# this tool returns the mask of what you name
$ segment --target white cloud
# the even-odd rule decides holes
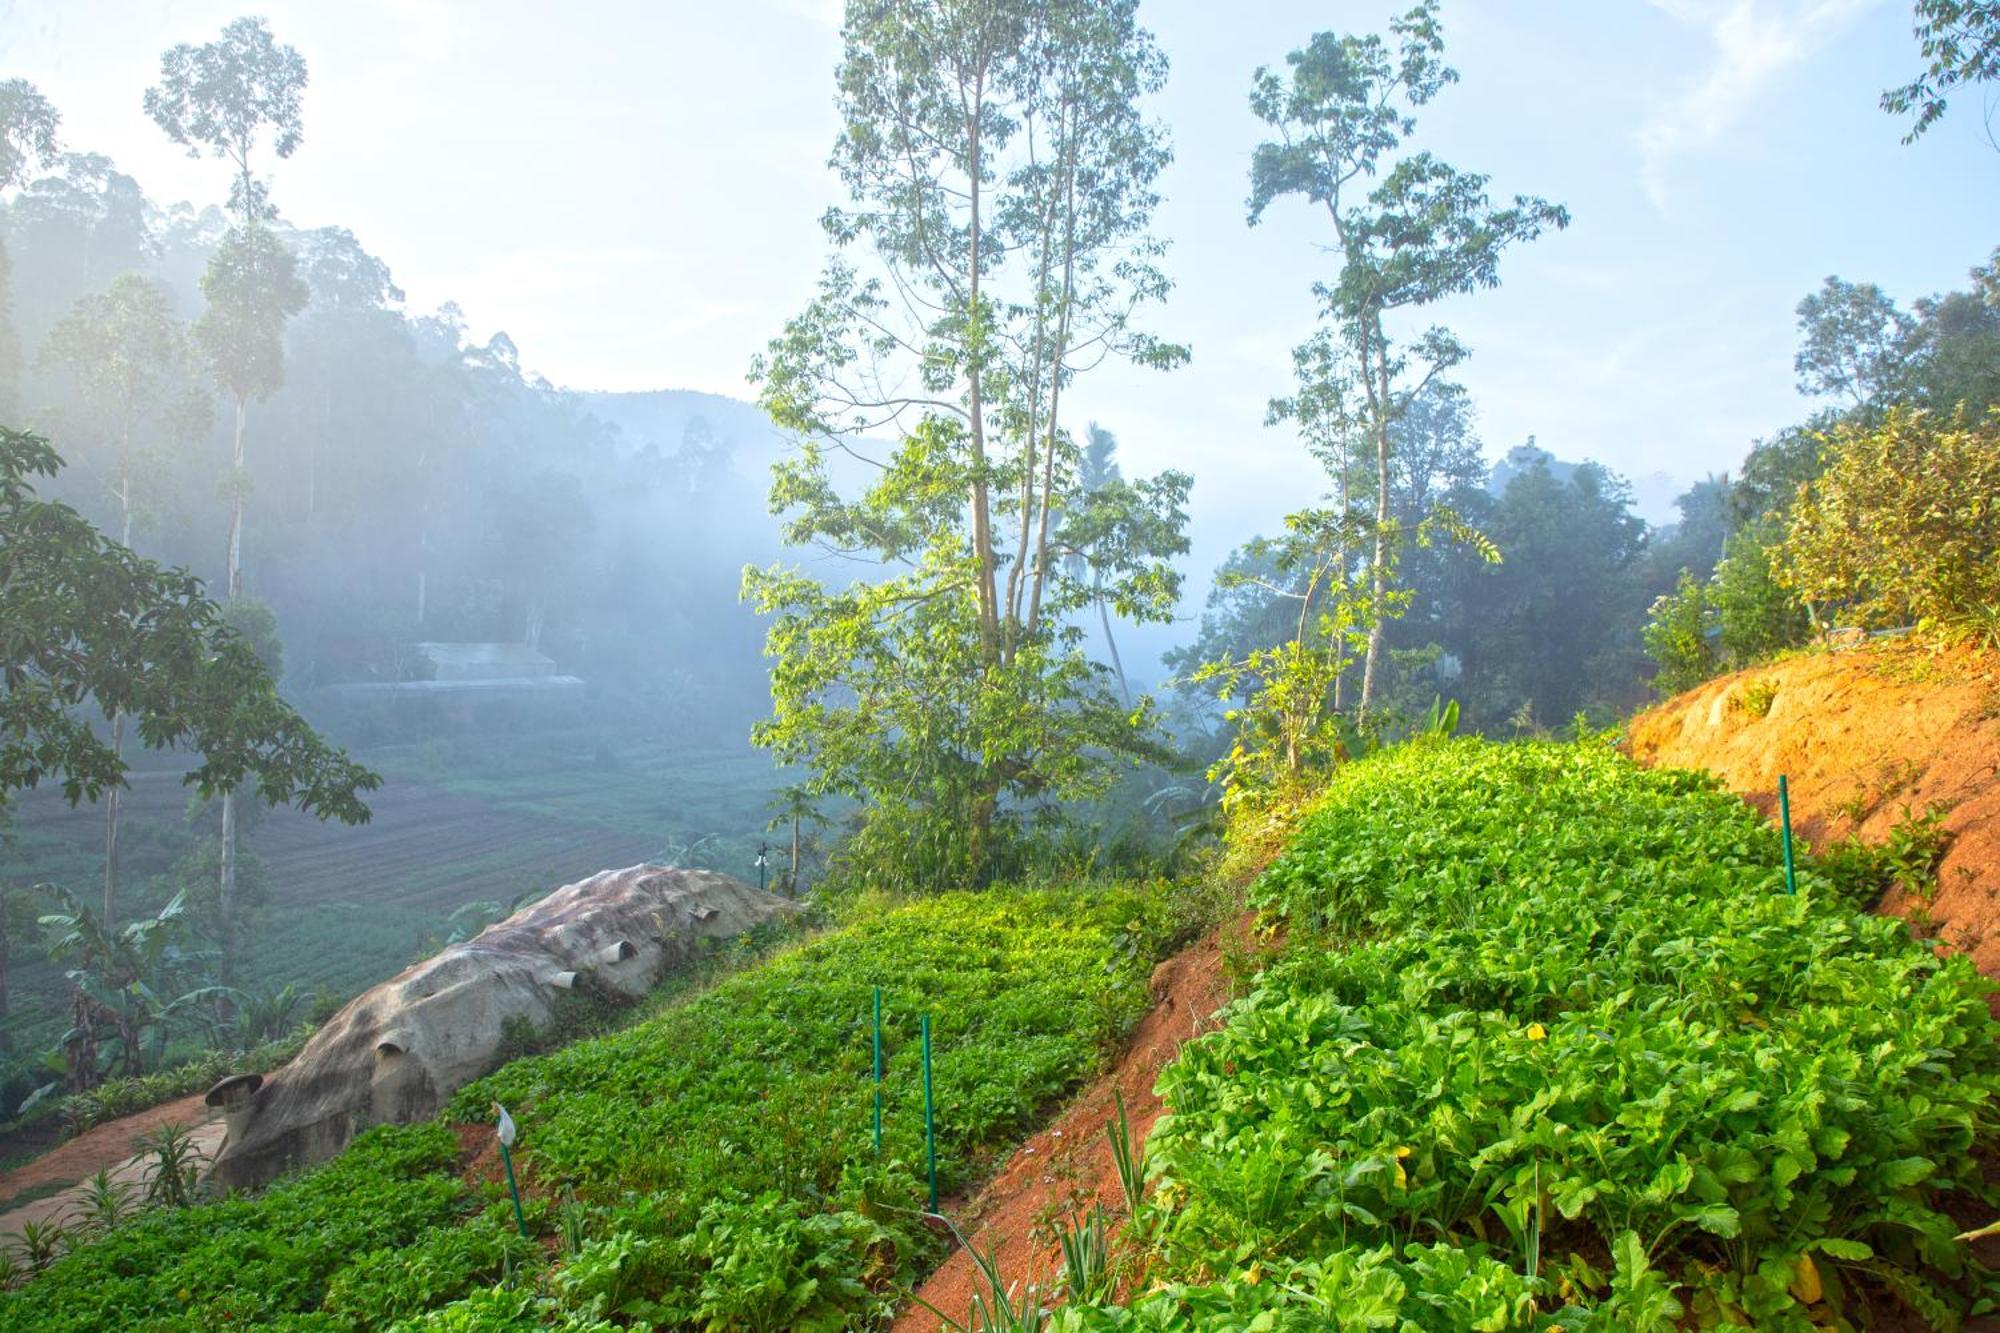
[[[1654,110],[1637,132],[1642,187],[1657,207],[1666,207],[1669,170],[1675,160],[1715,144],[1734,126],[1779,75],[1816,53],[1880,0],[1648,0],[1655,7],[1681,23],[1706,30],[1712,46],[1712,60],[1704,73],[1681,93]]]

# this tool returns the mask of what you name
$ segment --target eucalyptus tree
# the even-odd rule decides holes
[[[20,185],[35,166],[52,164],[58,156],[59,114],[33,84],[19,78],[0,81],[0,194]],[[0,242],[0,413],[13,414],[20,352],[11,321],[10,263],[4,244]]]
[[[205,151],[234,168],[228,203],[237,220],[214,253],[200,283],[207,305],[195,328],[196,341],[208,359],[216,382],[234,401],[234,415],[226,592],[232,601],[242,595],[242,535],[249,482],[245,461],[248,402],[267,398],[281,384],[284,323],[305,306],[309,293],[290,252],[266,224],[276,214],[253,162],[267,137],[277,158],[289,158],[303,138],[301,100],[308,78],[305,60],[293,47],[276,42],[263,18],[244,17],[230,22],[217,40],[200,47],[178,44],[161,57],[161,82],[144,92],[143,108],[167,136],[197,158]],[[223,793],[218,913],[223,923],[223,979],[233,980],[237,814],[234,792]]]
[[[186,332],[173,313],[170,295],[159,285],[136,273],[118,277],[106,291],[85,297],[51,331],[37,358],[43,365],[66,372],[74,384],[107,483],[120,515],[120,545],[130,547],[138,501],[134,494],[143,462],[143,433],[148,421],[166,410],[186,366],[188,351]],[[115,785],[107,792],[103,914],[105,925],[114,925],[121,790]],[[127,718],[116,710],[111,714],[111,743],[114,754],[122,754]]]
[[[1275,134],[1253,151],[1248,219],[1255,226],[1273,203],[1296,196],[1325,211],[1340,261],[1336,275],[1313,286],[1326,336],[1314,346],[1312,398],[1329,438],[1354,437],[1373,459],[1375,503],[1368,543],[1366,607],[1368,634],[1358,712],[1365,717],[1376,689],[1397,547],[1411,536],[1392,514],[1393,426],[1427,387],[1467,357],[1467,348],[1442,326],[1406,332],[1399,324],[1446,297],[1498,285],[1498,259],[1506,248],[1568,224],[1567,210],[1539,198],[1517,196],[1507,208],[1490,204],[1485,176],[1460,170],[1412,146],[1417,112],[1458,76],[1445,62],[1437,0],[1425,0],[1389,24],[1393,46],[1380,35],[1321,33],[1287,57],[1288,71],[1257,70],[1250,98],[1251,109]]]
[[[850,198],[823,219],[836,250],[814,297],[752,367],[766,412],[798,438],[798,455],[775,469],[771,500],[790,542],[859,563],[861,578],[841,588],[792,567],[748,572],[745,592],[772,621],[774,714],[753,735],[786,762],[809,768],[808,793],[862,798],[866,812],[849,858],[928,885],[991,872],[995,823],[1039,798],[1093,789],[1108,777],[1114,755],[1142,746],[1140,720],[1110,693],[1074,622],[1101,592],[1123,616],[1164,619],[1176,598],[1188,478],[1171,472],[1124,485],[1121,511],[1094,506],[1098,537],[1079,565],[1065,547],[1064,516],[1079,513],[1079,448],[1065,414],[1076,378],[1112,358],[1171,369],[1188,353],[1142,330],[1135,317],[1169,291],[1149,226],[1168,143],[1138,103],[1164,83],[1165,61],[1128,0],[851,0],[837,80],[843,129],[831,157]]]
[[[277,43],[264,19],[244,16],[229,23],[217,40],[198,47],[183,43],[162,54],[160,83],[146,90],[142,101],[146,114],[193,158],[206,153],[229,163],[234,173],[227,205],[244,227],[275,217],[265,184],[258,178],[252,161],[268,135],[277,158],[289,158],[303,139],[301,99],[309,77],[304,59],[294,47]]]

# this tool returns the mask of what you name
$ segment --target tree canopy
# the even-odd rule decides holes
[[[369,817],[361,794],[379,786],[379,778],[324,741],[283,699],[253,648],[226,627],[221,611],[191,574],[161,567],[100,534],[69,506],[38,497],[35,479],[55,476],[62,462],[45,438],[0,427],[0,696],[0,810],[21,790],[53,782],[73,804],[125,784],[128,765],[98,736],[80,710],[87,704],[130,715],[148,748],[180,747],[199,752],[200,760],[184,780],[204,796],[249,786],[268,804],[289,804],[352,824]]]

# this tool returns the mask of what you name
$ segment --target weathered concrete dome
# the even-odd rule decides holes
[[[263,1081],[235,1075],[212,1088],[207,1100],[225,1111],[228,1132],[212,1171],[216,1182],[233,1188],[261,1184],[286,1170],[334,1156],[364,1127],[429,1118],[459,1088],[497,1066],[504,1027],[516,1019],[540,1026],[550,1022],[556,997],[583,979],[611,994],[637,999],[711,940],[729,937],[797,909],[792,903],[715,872],[643,865],[599,874],[560,889],[466,942],[453,945],[354,999],[320,1030],[293,1061]]]

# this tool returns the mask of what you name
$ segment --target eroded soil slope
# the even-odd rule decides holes
[[[1098,1202],[1115,1214],[1122,1210],[1122,1192],[1105,1128],[1117,1113],[1117,1095],[1122,1094],[1134,1145],[1140,1149],[1163,1108],[1153,1089],[1161,1069],[1175,1057],[1184,1042],[1214,1028],[1216,1010],[1229,998],[1230,984],[1224,956],[1224,930],[1219,929],[1156,968],[1151,985],[1153,1005],[1114,1067],[1087,1087],[1056,1120],[1016,1151],[985,1189],[963,1206],[945,1206],[958,1228],[980,1252],[993,1251],[1008,1283],[1049,1287],[1062,1268],[1052,1223],[1073,1221]],[[965,1322],[978,1284],[972,1257],[962,1248],[917,1289],[922,1299],[954,1319]],[[893,1333],[932,1333],[942,1322],[921,1304],[911,1301],[896,1319]],[[1247,918],[1227,928],[1240,947],[1248,927]]]
[[[1983,972],[2000,978],[2000,654],[1890,642],[1809,654],[1717,678],[1636,716],[1629,728],[1630,751],[1643,762],[1710,771],[1771,818],[1776,818],[1778,777],[1787,774],[1794,828],[1809,844],[1823,847],[1856,832],[1870,843],[1881,843],[1899,823],[1936,805],[1950,806],[1943,827],[1952,837],[1931,902],[1893,891],[1882,906],[1972,957]]]

